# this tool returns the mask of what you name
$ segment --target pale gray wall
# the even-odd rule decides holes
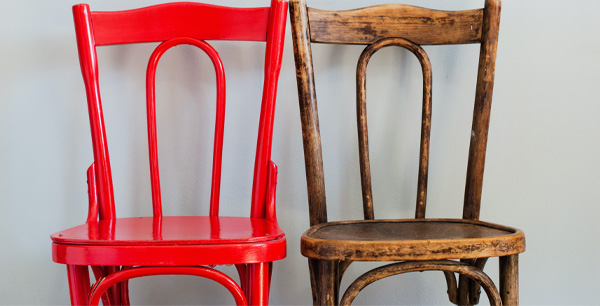
[[[525,231],[529,248],[520,258],[521,303],[525,305],[597,304],[600,299],[599,229],[600,149],[600,90],[599,1],[530,1],[504,0],[481,219],[519,227]],[[76,1],[1,0],[0,17],[0,206],[0,304],[68,304],[65,266],[51,262],[50,233],[84,222],[86,211],[85,171],[92,159],[85,99],[78,63],[70,8]],[[192,140],[210,137],[214,77],[208,61],[192,48],[181,47],[169,52],[159,68],[159,134],[164,199],[167,214],[198,214],[207,212],[210,148]],[[377,217],[411,217],[415,195],[420,88],[420,73],[415,60],[402,50],[390,48],[375,56],[369,69],[369,112]],[[473,46],[461,47],[427,47],[434,67],[434,94],[429,205],[428,217],[460,217],[478,48]],[[117,205],[119,216],[150,215],[144,119],[143,73],[152,45],[100,50],[101,76],[114,173]],[[298,305],[311,303],[306,260],[299,254],[299,237],[308,225],[306,188],[291,39],[288,31],[281,75],[272,156],[279,166],[278,207],[280,222],[288,237],[288,258],[275,264],[271,304]],[[341,136],[344,130],[355,131],[354,88],[354,61],[362,47],[343,48],[323,45],[314,47],[330,218],[361,218],[356,136]],[[226,63],[228,106],[223,175],[222,214],[247,215],[256,127],[245,120],[259,113],[262,52],[258,43],[214,44]],[[131,293],[134,304],[230,304],[234,302],[224,290],[206,280],[189,277],[155,277],[132,282]],[[399,304],[416,305],[447,304],[442,273],[427,272],[390,278],[370,286],[357,297],[356,304]],[[444,9],[479,8],[484,1],[411,0],[404,3]],[[90,3],[94,10],[109,10],[134,8],[160,1],[95,0]],[[320,8],[343,9],[388,2],[384,0],[309,1]],[[358,264],[351,266],[344,284],[373,265]],[[263,6],[269,1],[211,1],[228,5]],[[497,278],[497,260],[491,261],[485,271]],[[235,275],[230,266],[221,269]],[[351,153],[339,159],[337,153]]]

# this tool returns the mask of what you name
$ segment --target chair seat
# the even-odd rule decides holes
[[[118,218],[114,222],[102,221],[84,224],[51,235],[53,242],[53,260],[59,263],[89,265],[190,265],[268,262],[285,258],[286,253],[284,233],[275,222],[264,219],[239,217],[178,216],[157,218],[150,217],[132,218]]]
[[[503,256],[521,253],[525,250],[525,240],[523,232],[517,229],[480,221],[457,219],[401,219],[397,220],[366,220],[331,222],[313,226],[301,236],[301,251],[304,256],[311,258],[327,260],[382,261],[461,259]]]

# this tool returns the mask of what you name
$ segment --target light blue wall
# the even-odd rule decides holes
[[[600,38],[600,1],[527,1],[505,0],[503,6],[481,219],[514,226],[525,231],[529,248],[520,258],[520,289],[522,305],[597,304],[600,299],[600,265],[598,261],[600,182],[600,119]],[[87,214],[85,172],[92,158],[85,98],[78,64],[71,13],[72,0],[36,1],[32,0],[2,1],[0,14],[0,304],[69,304],[65,266],[52,263],[50,233],[82,223]],[[211,139],[214,90],[211,64],[192,48],[180,47],[167,54],[158,71],[159,135],[165,214],[199,214],[207,212],[211,149],[196,139]],[[376,218],[412,217],[415,194],[421,73],[415,60],[405,52],[391,48],[375,55],[369,69],[368,92],[371,148]],[[478,50],[475,46],[459,47],[427,47],[434,69],[434,92],[428,217],[460,217]],[[152,45],[100,50],[100,66],[119,217],[151,215],[146,151],[143,76]],[[288,28],[279,89],[272,158],[280,167],[278,194],[279,220],[288,237],[288,258],[275,264],[271,303],[279,305],[311,304],[307,262],[299,253],[299,237],[308,226],[307,199],[299,115],[291,39]],[[362,218],[356,136],[342,136],[344,131],[355,132],[354,81],[355,60],[362,47],[343,48],[319,44],[314,51],[330,219]],[[256,128],[247,118],[257,116],[260,94],[262,53],[259,43],[215,43],[226,65],[228,102],[222,193],[222,214],[244,215],[248,214]],[[225,290],[205,280],[188,277],[155,277],[132,282],[131,293],[134,304],[232,304]],[[407,304],[412,305],[447,304],[442,273],[427,272],[390,278],[369,286],[356,300],[357,305]],[[482,7],[483,1],[410,0],[404,3],[449,10]],[[382,0],[313,0],[308,5],[331,9],[345,9],[390,2]],[[93,10],[130,9],[160,1],[94,0],[89,2]],[[356,263],[349,270],[344,285],[373,265]],[[263,6],[269,1],[210,1],[224,5]],[[485,271],[497,278],[497,260],[490,261]],[[218,268],[235,276],[231,267]]]

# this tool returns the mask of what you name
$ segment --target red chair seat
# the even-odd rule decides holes
[[[155,217],[118,218],[112,225],[113,230],[105,231],[112,226],[109,221],[101,221],[80,225],[51,235],[53,242],[53,258],[55,262],[67,264],[109,265],[205,265],[268,262],[283,259],[286,254],[286,241],[284,233],[275,222],[266,219],[241,217],[176,216],[178,217],[163,217],[161,222]],[[101,233],[112,232],[109,237]]]

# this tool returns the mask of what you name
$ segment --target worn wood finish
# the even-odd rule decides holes
[[[518,265],[518,255],[517,254],[513,255],[500,257],[500,293],[505,305],[518,305],[519,298]]]
[[[446,281],[448,290],[447,291],[448,297],[450,302],[454,304],[458,304],[458,292],[456,276],[455,276],[454,272],[447,271],[443,271]]]
[[[482,30],[481,26],[483,15],[482,10],[456,11],[441,11],[399,4],[389,4],[344,11],[327,11],[310,8],[308,10],[312,42],[346,44],[371,44],[381,39],[391,37],[401,37],[412,41],[418,44],[459,44],[480,42]]]
[[[450,302],[457,304],[476,304],[479,300],[480,285],[484,287],[492,305],[508,304],[518,306],[518,280],[517,255],[525,250],[525,238],[523,232],[513,228],[479,221],[479,216],[485,153],[489,123],[500,12],[500,0],[486,0],[484,9],[448,12],[397,4],[385,5],[346,11],[324,11],[306,7],[306,0],[291,0],[291,20],[308,189],[308,197],[311,228],[301,237],[301,251],[309,260],[314,305],[338,305],[341,279],[348,266],[355,261],[402,261],[391,267],[378,268],[361,276],[346,292],[340,303],[347,305],[368,283],[389,275],[413,271],[442,270],[446,278]],[[416,219],[375,220],[371,190],[366,107],[366,67],[372,54],[387,45],[398,45],[409,49],[419,58],[423,68],[423,105]],[[431,124],[431,67],[424,63],[427,56],[419,45],[480,43],[481,45],[466,182],[463,219],[425,219],[430,128]],[[357,110],[360,166],[363,195],[364,220],[329,222],[327,217],[323,165],[311,47],[311,43],[358,44],[368,45],[359,60],[357,71]],[[501,257],[500,293],[482,270],[488,257]]]
[[[326,261],[320,260],[318,263],[321,273],[318,275],[319,279],[320,285],[317,289],[319,293],[318,295],[320,298],[317,302],[318,305],[329,305],[336,304],[339,299],[339,282],[340,276],[339,261],[335,260]]]
[[[479,303],[480,293],[480,285],[476,282],[469,278],[464,275],[460,275],[459,278],[457,293],[457,305],[475,305]],[[466,264],[471,265],[478,269],[483,270],[488,258],[484,257],[483,258],[471,259],[463,259],[460,261]]]
[[[317,104],[312,59],[312,54],[307,24],[308,20],[307,8],[304,2],[302,3],[292,1],[290,7],[291,29],[293,40],[294,56],[296,67],[296,72],[302,127],[306,172],[312,174],[306,176],[307,180],[309,209],[310,217],[310,226],[327,222],[327,218],[321,142],[320,136]]]
[[[459,275],[458,282],[458,288],[457,305],[470,305],[469,302],[469,279],[464,275]],[[472,264],[472,260],[461,260],[461,262],[468,264]]]
[[[485,157],[492,99],[495,65],[500,17],[501,4],[499,0],[486,0],[485,4],[483,30],[482,41],[480,49],[480,55],[473,116],[472,128],[466,179],[463,218],[468,219],[479,219]]]
[[[412,260],[465,259],[504,256],[523,252],[525,248],[523,232],[517,229],[480,221],[457,219],[404,219],[400,220],[374,220],[329,222],[312,227],[301,236],[302,255],[312,258],[327,260],[379,261]]]
[[[469,283],[469,303],[473,305],[475,305],[479,303],[480,295],[480,284],[471,280]],[[488,258],[478,258],[473,265],[477,268],[481,270],[483,270],[485,265],[487,262]]]
[[[425,218],[427,185],[431,120],[432,94],[432,70],[430,61],[426,53],[420,46],[402,38],[386,38],[366,47],[359,58],[357,70],[357,112],[360,168],[363,199],[364,215],[365,219],[374,219],[374,213],[371,182],[371,177],[368,144],[367,113],[366,98],[366,74],[368,62],[374,53],[383,48],[389,46],[397,46],[405,48],[414,54],[418,59],[422,67],[423,79],[423,100],[419,167],[416,212],[416,218]]]
[[[408,262],[394,263],[371,270],[365,273],[358,278],[348,287],[341,300],[340,305],[350,305],[359,292],[368,285],[378,280],[391,276],[409,272],[426,271],[447,271],[464,275],[481,284],[488,296],[491,305],[502,305],[502,301],[497,289],[492,280],[481,270],[467,264],[448,260],[442,260],[440,261],[426,261]]]

